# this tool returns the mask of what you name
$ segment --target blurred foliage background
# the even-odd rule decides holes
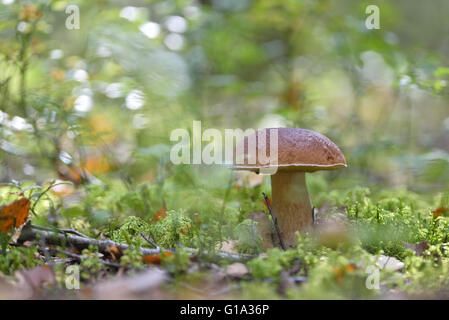
[[[99,179],[119,178],[132,184],[157,179],[159,166],[170,145],[170,132],[176,128],[191,128],[193,120],[201,120],[204,128],[255,128],[279,126],[303,127],[323,133],[336,142],[345,153],[351,169],[324,175],[333,179],[344,174],[344,184],[385,185],[405,185],[419,192],[446,188],[448,179],[449,117],[447,98],[449,24],[444,17],[449,5],[446,1],[436,1],[430,7],[419,1],[274,1],[268,0],[160,1],[22,1],[2,0],[0,34],[1,181],[30,179],[39,182],[53,178],[71,179],[79,184],[86,174],[83,169]],[[380,7],[380,30],[367,30],[365,9],[371,3]],[[69,14],[64,11],[70,3],[80,8],[80,29],[68,30],[65,25]]]
[[[215,166],[187,165],[174,166],[169,160],[171,130],[178,128],[192,129],[192,120],[201,120],[204,128],[226,128],[301,127],[323,133],[341,147],[349,166],[346,170],[310,174],[308,181],[313,202],[319,207],[343,191],[359,186],[369,187],[377,191],[396,189],[413,191],[430,198],[449,189],[449,21],[447,17],[449,1],[434,0],[431,5],[419,0],[376,1],[333,0],[231,0],[99,1],[0,0],[0,182],[43,185],[56,181],[71,181],[72,185],[63,184],[53,188],[47,202],[33,218],[37,222],[77,228],[91,235],[109,229],[111,235],[127,214],[147,218],[159,214],[162,207],[185,210],[188,225],[200,220],[193,228],[205,237],[187,240],[191,246],[211,246],[234,231],[225,228],[228,221],[241,222],[252,212],[264,210],[260,191],[269,192],[268,180],[254,188],[242,188],[241,181],[233,179],[229,170]],[[365,8],[371,3],[380,7],[380,30],[367,30]],[[79,6],[81,28],[70,30],[66,27],[68,5]]]

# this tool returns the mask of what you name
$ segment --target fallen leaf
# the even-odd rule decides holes
[[[113,261],[118,262],[120,261],[120,258],[123,254],[120,248],[115,245],[111,245],[106,247],[106,251],[111,255]]]
[[[142,259],[143,262],[148,264],[159,265],[163,260],[164,259],[169,257],[173,255],[173,253],[164,251],[165,252],[159,253],[161,254],[147,255],[143,256]]]
[[[29,213],[30,203],[29,199],[25,198],[21,198],[10,203],[6,205],[0,206],[0,232],[6,232],[11,229],[16,228],[24,224],[26,221]]]
[[[167,214],[166,216],[166,208],[164,205],[160,210],[155,213],[154,216],[155,220],[158,221],[162,219],[166,218]]]
[[[345,275],[354,271],[357,270],[357,266],[355,264],[351,263],[343,267],[337,268],[334,269],[333,272],[336,277],[336,282],[340,284],[342,281]]]
[[[438,207],[432,211],[432,215],[434,219],[435,219],[442,215],[445,216],[449,214],[449,208],[445,207]]]

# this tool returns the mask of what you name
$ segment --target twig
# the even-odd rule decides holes
[[[76,231],[78,230],[70,229],[58,229],[64,233],[67,233],[76,235],[81,237],[88,238],[88,237],[80,232]]]
[[[89,237],[76,230],[72,229],[61,229],[52,227],[48,227],[31,224],[31,227],[36,229],[48,231],[55,231],[61,233],[67,233],[72,234],[85,238],[89,238]]]
[[[142,232],[140,233],[144,240],[146,240],[146,241],[157,249],[160,250],[160,248],[153,240],[146,236],[144,232]]]
[[[279,239],[281,247],[284,250],[286,250],[286,248],[282,238],[281,235],[277,221],[277,219],[274,214],[270,204],[269,200],[267,196],[263,191],[262,194],[265,200],[269,211],[272,218],[275,229]]]

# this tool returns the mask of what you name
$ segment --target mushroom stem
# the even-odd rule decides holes
[[[271,176],[272,194],[272,205],[282,237],[286,247],[294,247],[297,243],[297,239],[295,235],[295,231],[305,232],[312,225],[312,209],[310,200],[305,181],[305,172],[278,172]]]

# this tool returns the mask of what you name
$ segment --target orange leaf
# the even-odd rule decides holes
[[[17,228],[26,222],[29,213],[30,203],[29,199],[25,198],[21,198],[10,203],[6,205],[0,206],[0,232],[6,232],[13,228]]]
[[[445,207],[440,207],[436,208],[436,209],[432,211],[432,214],[434,219],[438,218],[443,213],[449,213],[449,208]]]
[[[346,267],[346,272],[349,272],[357,270],[357,266],[354,264],[348,264]]]
[[[110,245],[106,247],[106,251],[111,255],[113,261],[119,261],[119,258],[123,255],[121,249],[115,245]]]
[[[146,255],[142,257],[142,261],[145,263],[150,264],[155,264],[159,265],[162,262],[163,258],[167,258],[173,255],[173,253],[169,252],[161,252],[163,253],[152,255]]]
[[[164,205],[160,210],[155,213],[154,216],[155,220],[158,221],[162,219],[166,218],[166,208]]]

